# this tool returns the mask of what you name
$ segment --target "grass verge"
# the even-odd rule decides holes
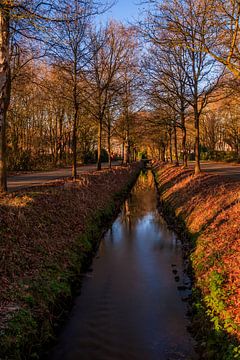
[[[240,246],[240,186],[238,180],[220,176],[204,174],[194,176],[192,171],[168,165],[155,164],[154,171],[160,197],[161,210],[168,222],[178,233],[183,243],[184,256],[189,269],[191,269],[194,282],[193,297],[193,330],[200,346],[201,359],[227,360],[240,359],[240,348],[239,344],[240,336],[240,254],[239,250]]]
[[[0,198],[1,269],[0,286],[1,286],[0,307],[1,318],[0,325],[0,359],[37,359],[41,348],[54,337],[54,328],[57,321],[70,306],[74,292],[74,285],[80,273],[95,251],[104,228],[108,225],[119,210],[123,200],[127,195],[138,175],[140,170],[140,165],[136,164],[131,166],[82,175],[76,182],[68,181],[55,182],[50,186],[42,186],[33,190],[20,192]]]

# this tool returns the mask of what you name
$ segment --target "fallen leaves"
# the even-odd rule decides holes
[[[192,256],[194,270],[197,284],[200,288],[209,308],[209,312],[214,320],[217,326],[221,326],[226,328],[228,332],[235,335],[240,339],[240,308],[239,304],[240,294],[240,185],[238,180],[216,175],[204,174],[194,177],[191,171],[171,166],[166,166],[158,168],[158,179],[161,189],[163,199],[174,208],[176,215],[181,217],[185,222],[190,232],[197,238],[196,247]],[[218,280],[220,275],[221,281]]]
[[[137,164],[130,167],[119,167],[113,170],[104,170],[99,172],[83,173],[77,181],[61,180],[27,191],[21,191],[0,198],[0,234],[1,238],[0,247],[0,286],[1,290],[0,299],[0,327],[5,324],[10,312],[17,309],[23,298],[29,299],[27,284],[43,277],[44,272],[54,271],[59,266],[63,268],[71,267],[71,260],[68,252],[76,246],[76,240],[84,231],[87,225],[86,220],[98,210],[106,208],[113,199],[113,195],[124,189],[137,170]],[[17,307],[11,304],[18,304]],[[77,251],[81,251],[80,246]]]

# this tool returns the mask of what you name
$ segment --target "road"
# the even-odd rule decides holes
[[[229,177],[240,180],[240,164],[232,164],[217,162],[201,162],[201,169],[202,171],[216,175],[224,176]],[[189,168],[194,169],[194,162],[192,161],[190,162],[189,163]]]
[[[8,177],[8,191],[14,191],[30,187],[37,186],[53,181],[64,178],[71,177],[71,167],[67,168],[56,169],[51,171],[47,171],[28,173],[11,176]],[[96,164],[90,164],[92,165],[81,166],[77,168],[78,173],[88,171],[92,171],[96,170]],[[108,168],[108,163],[103,163],[101,168]],[[122,163],[116,161],[111,165],[116,166]]]
[[[37,186],[41,185],[50,181],[50,182],[59,179],[66,178],[71,176],[71,168],[63,168],[50,171],[38,172],[23,174],[8,177],[8,191],[14,191],[30,187]],[[202,162],[201,165],[202,171],[218,175],[225,176],[240,180],[240,165],[220,163],[208,162]],[[96,170],[96,165],[96,164],[78,167],[78,173],[88,171],[92,171]],[[194,162],[189,162],[189,168],[194,169]],[[119,162],[113,162],[113,166],[116,166],[122,164]],[[105,163],[101,165],[103,168],[107,168],[109,164]]]

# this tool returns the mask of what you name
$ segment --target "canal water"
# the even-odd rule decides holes
[[[49,359],[58,360],[167,360],[196,359],[193,340],[187,330],[188,320],[186,315],[187,307],[185,300],[187,293],[188,280],[184,274],[182,266],[181,245],[173,232],[168,229],[164,221],[157,211],[157,197],[152,173],[150,171],[141,174],[128,199],[122,208],[121,212],[102,240],[98,253],[93,262],[92,267],[83,277],[81,293],[76,299],[67,324],[59,336],[58,343],[49,353]]]

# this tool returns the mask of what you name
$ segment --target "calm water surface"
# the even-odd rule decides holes
[[[169,231],[165,223],[157,211],[156,192],[152,175],[150,171],[140,176],[129,198],[125,203],[120,214],[102,240],[98,253],[93,262],[92,271],[85,274],[82,284],[81,294],[76,300],[68,321],[59,338],[58,345],[49,353],[49,359],[60,360],[135,360],[167,360],[196,359],[193,348],[194,344],[187,330],[188,320],[186,316],[186,303],[180,299],[186,296],[186,292],[178,290],[178,286],[188,282],[182,271],[181,246],[173,233]],[[180,282],[175,282],[175,276],[179,276]],[[173,274],[173,270],[177,270],[177,274]]]

